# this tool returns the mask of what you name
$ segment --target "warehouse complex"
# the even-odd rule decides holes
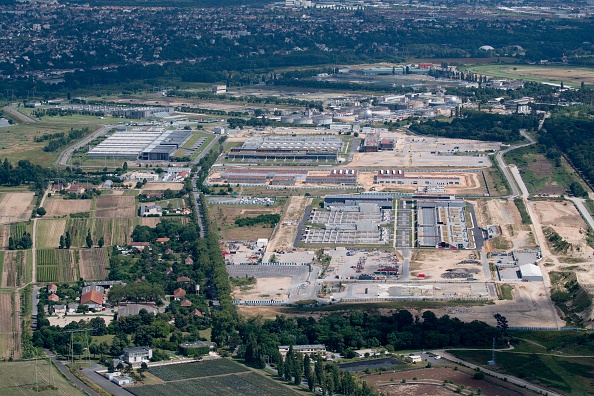
[[[308,225],[301,230],[300,241],[307,244],[335,244],[358,245],[371,244],[384,245],[390,243],[393,226],[393,203],[391,198],[384,200],[370,200],[363,196],[345,195],[343,196],[330,196],[325,199],[324,210],[310,209],[305,215],[305,221]],[[337,201],[331,198],[338,197]]]
[[[254,137],[247,140],[242,146],[232,148],[227,157],[235,159],[294,159],[317,160],[327,160],[336,161],[339,153],[343,150],[343,140],[336,137],[315,137],[309,136],[305,137],[273,136],[275,137]]]
[[[374,177],[374,183],[379,184],[417,185],[422,186],[438,187],[453,186],[459,186],[461,183],[460,177],[456,176],[448,176],[446,177],[442,176],[436,177],[415,175],[415,172],[411,173],[400,170],[379,170]]]
[[[150,128],[146,130],[138,130],[122,131],[116,132],[93,148],[89,151],[87,155],[92,158],[111,158],[134,159],[149,161],[168,161],[171,156],[188,140],[192,133],[190,130],[165,130],[162,128]]]
[[[464,200],[456,199],[448,200],[417,200],[417,216],[418,222],[417,226],[418,246],[426,247],[465,249],[469,247],[470,241],[469,232],[466,225],[465,213],[466,203]]]

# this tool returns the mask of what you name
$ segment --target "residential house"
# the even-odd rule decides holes
[[[47,292],[50,293],[57,293],[58,288],[55,284],[51,284],[47,286]]]
[[[140,215],[141,217],[154,216],[162,216],[162,207],[158,205],[154,204],[150,205],[140,205]]]
[[[166,237],[159,237],[161,238],[157,238],[156,241],[158,243],[162,243],[162,244],[166,243],[170,241],[170,238]]]
[[[175,290],[173,294],[175,299],[175,300],[179,300],[184,297],[185,297],[186,293],[185,289],[179,288]]]
[[[54,312],[57,315],[64,315],[66,312],[66,305],[58,304],[60,305],[55,305],[53,306]]]
[[[67,309],[68,313],[76,313],[80,304],[76,303],[68,303],[67,305]]]
[[[156,315],[158,312],[158,308],[153,304],[126,304],[118,306],[117,312],[118,318],[124,317],[132,315],[138,315],[143,308],[149,313]]]
[[[185,299],[181,302],[181,306],[184,307],[191,307],[192,305],[192,304],[189,300]]]
[[[184,261],[186,265],[191,265],[195,262],[193,260],[189,255]]]
[[[61,299],[55,294],[50,294],[48,297],[48,301],[58,302]]]
[[[191,281],[191,279],[190,278],[185,276],[181,276],[181,277],[176,278],[177,282],[190,283]]]
[[[293,348],[294,351],[309,355],[316,354],[325,354],[326,350],[325,345],[319,344],[315,344],[311,345],[294,345]],[[290,346],[288,345],[283,345],[278,347],[279,353],[283,356],[285,356],[289,350]]]
[[[129,364],[134,368],[140,367],[143,362],[149,362],[152,357],[152,349],[148,347],[133,347],[129,348],[124,348],[123,352],[122,359]]]
[[[135,248],[139,250],[143,250],[146,247],[150,248],[150,242],[131,242],[130,246],[131,245],[134,249]]]

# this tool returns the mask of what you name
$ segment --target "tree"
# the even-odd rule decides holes
[[[128,169],[128,165],[126,161],[123,163],[123,167],[122,167],[124,172],[126,172]]]
[[[508,323],[507,318],[498,313],[494,315],[494,317],[497,321],[497,329],[504,335],[507,331],[508,327]]]
[[[65,247],[65,242],[64,235],[61,235],[60,238],[59,245],[59,249],[64,249]]]
[[[101,236],[98,241],[98,245],[100,249],[101,248],[104,246],[104,238],[105,237]]]
[[[65,236],[65,248],[68,249],[71,247],[71,236],[69,231],[66,231]]]
[[[93,242],[91,234],[89,228],[86,238],[86,243],[88,248],[91,248],[93,246]]]
[[[15,249],[15,245],[13,237],[9,237],[8,245],[8,249],[10,250],[14,250]]]
[[[36,211],[36,213],[40,216],[44,216],[46,214],[46,210],[42,207],[39,207]]]

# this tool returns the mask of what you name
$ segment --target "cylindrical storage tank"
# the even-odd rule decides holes
[[[312,119],[308,117],[302,117],[298,118],[295,118],[293,122],[295,124],[313,124],[313,119]]]
[[[295,119],[293,116],[281,116],[280,120],[281,120],[282,123],[293,123]]]

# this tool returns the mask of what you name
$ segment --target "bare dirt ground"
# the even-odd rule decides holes
[[[29,219],[33,208],[33,203],[34,193],[30,192],[20,192],[16,193],[12,192],[3,194],[0,200],[0,224],[4,224],[21,221],[25,221]]]
[[[173,191],[178,191],[182,189],[183,187],[183,183],[165,183],[152,182],[148,183],[142,188],[141,193],[145,191],[164,191],[168,189],[172,190]]]
[[[242,291],[239,287],[236,287],[233,292],[233,299],[250,300],[273,299],[284,299],[287,295],[286,291],[289,287],[291,282],[291,277],[279,277],[275,278],[258,278],[256,284],[251,289]]]
[[[457,173],[445,173],[433,172],[429,173],[415,172],[404,172],[408,177],[432,177],[436,178],[443,177],[460,177],[460,186],[445,186],[446,193],[457,194],[469,194],[474,193],[481,194],[483,191],[482,175],[475,173],[467,173],[463,172]],[[357,183],[363,186],[366,190],[370,190],[373,186],[378,191],[398,190],[399,191],[412,192],[416,191],[419,185],[405,185],[383,184],[375,184],[374,181],[375,172],[359,172]]]
[[[142,217],[141,220],[141,225],[146,226],[148,226],[154,228],[158,224],[161,222],[161,218],[157,217]]]
[[[475,212],[479,225],[483,228],[491,224],[499,226],[502,233],[501,236],[488,241],[485,245],[487,252],[511,249],[535,248],[536,246],[530,225],[521,225],[521,216],[514,202],[502,199],[482,199],[473,202],[475,206]]]
[[[113,218],[132,217],[136,217],[136,210],[134,206],[127,207],[123,207],[107,209],[100,209],[96,211],[96,217],[101,218]]]
[[[587,226],[579,213],[575,207],[571,202],[536,201],[530,203],[532,207],[538,216],[538,220],[543,227],[551,226],[563,239],[572,244],[572,248],[568,252],[567,256],[577,259],[591,260],[594,252],[592,248],[586,244]]]
[[[473,277],[479,280],[484,280],[484,275],[481,263],[476,251],[462,250],[418,250],[413,253],[410,264],[411,278],[430,281],[442,281],[445,279],[440,276],[450,270],[455,270],[449,272],[458,272],[469,271],[469,277]],[[476,264],[458,264],[459,262],[470,259],[470,254],[474,254],[475,258],[480,263]],[[446,280],[457,281],[466,281],[465,278],[446,279]],[[425,278],[417,278],[417,274],[424,274]]]
[[[97,209],[113,208],[117,208],[135,206],[135,197],[131,196],[112,196],[109,195],[105,196],[100,196],[97,200]]]
[[[77,315],[70,314],[67,316],[47,316],[46,318],[50,323],[51,326],[57,326],[64,327],[70,323],[75,322],[79,322],[80,320],[89,321],[93,318],[98,317],[103,318],[108,326],[113,320],[113,314],[109,315],[85,315],[81,314]]]
[[[304,196],[291,196],[288,201],[282,214],[280,222],[275,229],[267,247],[265,252],[284,251],[289,250],[293,248],[295,236],[297,231],[297,227],[304,213],[307,206],[312,202],[311,198]]]
[[[90,211],[92,202],[91,200],[66,200],[57,198],[55,199],[46,199],[44,206],[47,212],[46,216],[60,216],[67,215],[73,213],[87,212]]]
[[[220,231],[221,239],[229,241],[244,240],[255,241],[260,238],[264,238],[269,239],[273,232],[274,228],[268,227],[261,227],[255,226],[253,227],[241,227],[225,229]]]
[[[9,226],[4,225],[0,225],[0,249],[2,249],[8,246],[8,245],[10,230]]]

